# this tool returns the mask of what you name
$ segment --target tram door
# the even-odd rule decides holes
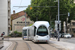
[[[23,30],[23,38],[24,40],[28,40],[27,34],[27,30]]]

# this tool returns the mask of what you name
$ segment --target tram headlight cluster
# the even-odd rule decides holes
[[[48,36],[47,37],[48,39]]]
[[[37,37],[38,39],[38,36]]]

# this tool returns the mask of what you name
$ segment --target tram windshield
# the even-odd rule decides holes
[[[37,31],[37,35],[41,36],[45,36],[48,35],[48,31],[46,27],[42,25],[42,26],[39,27]]]
[[[27,36],[27,30],[23,30],[23,35],[26,36]]]

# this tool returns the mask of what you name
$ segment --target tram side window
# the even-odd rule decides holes
[[[36,27],[34,27],[34,37],[36,32]]]
[[[23,30],[24,37],[25,36],[27,36],[27,30]]]

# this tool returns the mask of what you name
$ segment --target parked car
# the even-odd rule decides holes
[[[50,33],[50,37],[54,37],[54,33]]]
[[[63,38],[66,33],[61,33],[61,37]]]
[[[73,36],[71,34],[67,33],[63,35],[65,36],[63,37],[67,38],[71,38]]]
[[[56,33],[55,32],[54,37],[58,37],[58,34]],[[61,33],[59,33],[59,37],[61,37]]]

